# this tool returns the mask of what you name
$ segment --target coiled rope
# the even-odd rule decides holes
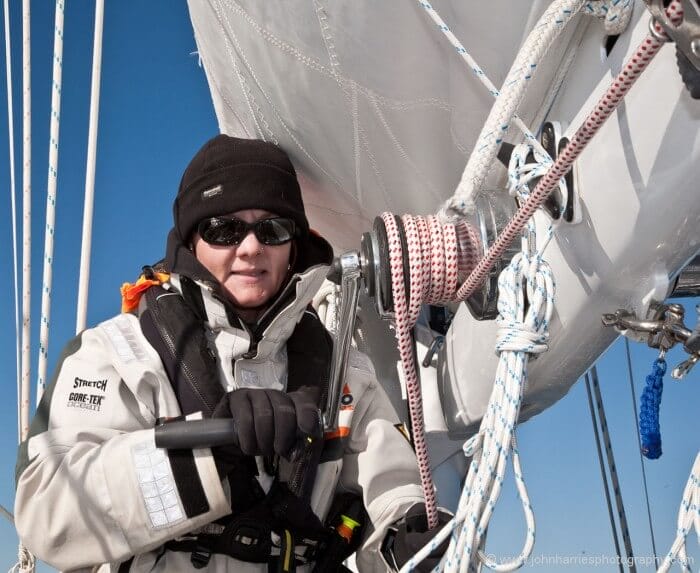
[[[683,571],[690,573],[689,561],[686,550],[686,537],[694,527],[700,544],[700,453],[698,453],[685,488],[678,516],[678,525],[677,534],[672,546],[658,570],[661,573],[666,573],[674,563],[678,563]]]
[[[459,271],[468,272],[476,262],[476,252],[470,249],[468,245],[473,245],[473,235],[466,225],[460,226],[458,240],[458,229],[452,224],[441,224],[435,216],[422,217],[403,214],[400,220],[404,232],[408,253],[403,252],[401,233],[395,215],[383,212],[382,217],[387,231],[392,290],[396,322],[396,334],[406,390],[414,445],[425,499],[429,527],[433,529],[438,523],[434,489],[430,468],[430,461],[425,439],[422,403],[418,378],[416,370],[411,330],[417,319],[422,304],[441,303],[455,300]],[[458,258],[458,241],[465,245]],[[407,255],[408,269],[404,269],[404,255]],[[406,295],[406,283],[409,284],[410,296]],[[408,272],[408,282],[404,278],[404,272]]]
[[[447,538],[452,538],[440,565],[447,572],[479,570],[482,564],[496,571],[511,571],[523,565],[534,547],[535,531],[534,516],[525,485],[515,435],[515,429],[524,388],[526,384],[528,355],[547,351],[548,329],[554,303],[554,283],[549,265],[542,259],[542,253],[552,236],[551,226],[547,232],[547,238],[536,252],[529,249],[535,246],[535,224],[531,222],[523,239],[521,252],[517,254],[499,277],[499,309],[497,349],[500,355],[494,386],[479,432],[464,444],[464,454],[472,459],[455,517],[434,538],[405,565],[402,571],[410,571]],[[526,536],[520,555],[508,563],[497,563],[488,558],[483,550],[487,527],[500,493],[511,448],[516,485],[523,507],[527,527]],[[526,186],[518,186],[520,193],[527,194]]]
[[[639,429],[641,440],[641,453],[649,459],[658,459],[662,454],[659,413],[663,389],[663,377],[667,369],[666,361],[662,358],[657,358],[654,363],[652,372],[646,378],[646,385],[640,398]]]
[[[533,550],[535,532],[534,517],[525,485],[514,433],[526,378],[527,354],[541,353],[547,349],[548,327],[554,303],[554,285],[550,269],[541,256],[552,235],[551,226],[547,231],[547,238],[538,253],[531,251],[536,242],[535,225],[531,220],[523,239],[521,251],[499,277],[499,331],[497,345],[500,358],[493,390],[479,432],[464,445],[465,454],[472,459],[456,515],[434,540],[405,565],[402,571],[409,571],[445,539],[459,528],[459,534],[454,534],[442,563],[445,571],[466,571],[484,564],[498,571],[511,571],[521,566]],[[522,501],[527,527],[526,538],[520,555],[510,562],[498,564],[488,559],[482,549],[487,527],[499,496],[511,447],[517,488]],[[511,163],[512,192],[526,198],[529,192],[527,182],[538,174],[542,167],[523,163],[533,147],[523,144],[514,151]],[[455,296],[457,274],[455,260],[448,263],[446,285],[438,272],[436,291],[446,288],[442,295]],[[429,280],[442,266],[442,257],[436,251],[428,276]],[[416,270],[411,273],[411,296],[419,296],[424,285],[414,286],[413,276],[420,276]],[[408,354],[408,365],[412,366],[412,355],[409,338],[401,358]],[[405,217],[401,219],[406,227],[410,262],[414,263],[406,222],[412,222]],[[466,258],[460,249],[463,269],[476,261],[476,257]],[[403,306],[395,300],[398,338],[399,334],[398,320]],[[416,451],[420,464],[430,464],[419,452],[416,439]],[[452,242],[453,225],[445,225],[446,234]],[[394,221],[393,216],[385,214],[384,220],[390,235],[388,223]],[[409,391],[409,373],[404,359],[404,373]],[[391,260],[400,268],[402,259],[398,254]],[[427,508],[430,499],[424,481]],[[391,253],[401,251],[394,247],[390,244]],[[430,218],[439,230],[440,226],[436,220]],[[418,426],[412,417],[414,432]],[[440,242],[437,237],[430,247]],[[409,408],[413,400],[409,392]],[[401,288],[392,291],[401,295]],[[470,237],[460,243],[468,243]]]

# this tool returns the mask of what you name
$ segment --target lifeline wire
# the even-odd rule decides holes
[[[46,379],[51,301],[53,256],[54,248],[55,215],[57,184],[58,154],[62,72],[64,15],[64,0],[57,0],[55,10],[54,48],[49,154],[45,239],[43,270],[42,311],[40,332],[37,395],[36,400],[38,404],[43,394]]]
[[[590,378],[588,371],[585,375],[585,383],[592,423],[601,476],[612,534],[615,548],[616,555],[618,558],[618,566],[620,573],[623,573],[623,569],[621,557],[619,538],[613,512],[608,480],[605,468],[605,463],[603,457],[597,420],[593,403]]]
[[[590,371],[593,392],[595,396],[595,400],[603,439],[614,496],[622,537],[630,572],[634,573],[636,568],[632,550],[631,542],[626,514],[623,503],[621,491],[609,433],[597,372],[597,368],[593,366]]]
[[[655,561],[657,557],[657,552],[649,499],[645,467],[645,463],[642,454],[641,438],[638,431],[636,431],[638,446],[638,452],[640,461],[643,485],[645,496],[645,500],[653,553]],[[637,405],[633,374],[629,341],[627,337],[623,337],[625,345],[628,370],[628,375],[630,384],[634,416],[635,418],[635,431],[639,426],[639,422],[637,412]]]
[[[558,156],[554,163],[537,185],[525,204],[521,206],[483,258],[458,291],[459,298],[463,300],[472,294],[485,280],[490,269],[501,256],[536,210],[559,184],[559,180],[566,174],[585,147],[616,108],[638,78],[661,48],[664,42],[656,37],[666,38],[666,34],[660,26],[655,24],[655,35],[649,34],[643,41],[606,92],[598,101],[595,107],[575,133],[569,143]],[[672,22],[679,22],[682,18],[682,8],[678,0],[673,0],[666,10]],[[462,200],[458,191],[448,203],[455,206]]]
[[[85,329],[86,321],[90,267],[95,178],[97,137],[100,93],[100,85],[102,50],[102,43],[104,12],[104,0],[96,0],[95,13],[90,111],[89,120],[88,151],[86,173],[80,272],[76,324],[76,334]]]

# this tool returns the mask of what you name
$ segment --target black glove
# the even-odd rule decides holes
[[[311,395],[300,391],[287,393],[277,390],[242,388],[226,394],[216,407],[213,417],[232,417],[235,425],[235,439],[242,454],[250,456],[278,454],[284,456],[289,453],[298,438],[306,436],[318,437],[320,433],[320,415],[316,404]]]
[[[426,509],[422,502],[411,507],[404,518],[397,525],[392,551],[394,559],[399,568],[401,567],[423,547],[452,519],[452,515],[438,509],[438,525],[433,530],[428,530]],[[423,573],[428,573],[436,567],[449,545],[448,537],[413,570]]]

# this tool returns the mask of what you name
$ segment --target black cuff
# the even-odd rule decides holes
[[[189,449],[169,449],[167,451],[176,485],[187,517],[190,518],[206,513],[210,508],[195,462],[194,457],[193,450]]]

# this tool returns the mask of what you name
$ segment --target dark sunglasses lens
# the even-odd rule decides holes
[[[234,219],[212,218],[202,222],[199,229],[202,239],[210,244],[231,246],[240,243],[244,236],[247,230],[246,224],[242,220]]]
[[[259,221],[255,224],[255,233],[259,241],[268,245],[279,245],[288,242],[293,239],[295,226],[292,220],[284,218],[272,218]]]

